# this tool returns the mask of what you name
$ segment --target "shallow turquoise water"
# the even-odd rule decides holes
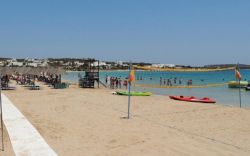
[[[136,79],[142,77],[142,80],[138,80],[134,83],[141,84],[147,84],[160,85],[160,76],[163,79],[171,79],[174,86],[173,79],[177,77],[177,83],[180,78],[182,82],[181,86],[182,85],[186,85],[187,80],[192,79],[193,85],[197,85],[216,84],[225,83],[232,80],[235,80],[234,72],[232,69],[227,71],[205,72],[162,72],[140,71],[136,71]],[[217,100],[217,103],[226,105],[239,106],[239,89],[231,89],[226,86],[219,86],[221,87],[197,88],[153,88],[133,87],[132,89],[136,91],[149,91],[161,95],[179,95],[190,96],[205,97],[205,96],[213,98]],[[101,79],[104,83],[104,80],[107,75],[110,76],[125,78],[128,76],[128,71],[101,71],[100,74]],[[245,89],[241,89],[242,103],[242,107],[250,107],[250,91],[245,91]],[[72,81],[77,82],[79,73],[84,75],[84,72],[70,72],[63,75],[63,79]],[[241,73],[243,80],[250,80],[250,70],[241,70]]]

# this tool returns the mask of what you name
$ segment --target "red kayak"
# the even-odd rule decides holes
[[[216,103],[216,101],[207,97],[205,97],[201,99],[199,99],[193,96],[189,97],[179,96],[169,96],[171,99],[183,101],[194,102],[209,103]]]

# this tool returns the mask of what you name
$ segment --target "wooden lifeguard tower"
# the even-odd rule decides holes
[[[99,74],[100,70],[99,61],[100,60],[88,60],[87,63],[88,63],[88,67],[85,71],[85,73],[84,77],[79,77],[79,86],[82,88],[94,88],[95,86],[95,82],[97,82],[98,89],[99,87],[100,81]],[[97,66],[93,67],[92,66],[94,62],[97,62],[98,64]]]

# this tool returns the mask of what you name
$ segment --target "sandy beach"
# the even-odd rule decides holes
[[[59,90],[52,89],[43,85],[41,90],[37,91],[31,91],[19,86],[16,91],[5,91],[4,93],[37,129],[51,147],[61,156],[80,156],[84,155],[93,156],[142,156],[162,156],[169,155],[174,156],[193,155],[216,155],[238,155],[245,156],[250,155],[250,110],[246,109],[234,108],[218,105],[191,103],[170,100],[167,96],[136,97],[132,97],[132,102],[131,109],[132,115],[130,120],[126,119],[127,113],[127,97],[119,96],[111,94],[112,90],[104,89],[83,89],[79,88],[75,85],[71,85],[69,89]],[[6,146],[7,146],[5,153],[0,152],[0,155],[9,156],[13,155],[10,143],[5,137]]]
[[[0,146],[1,147],[0,154],[0,156],[15,156],[14,152],[13,151],[12,146],[10,142],[8,134],[5,127],[4,128],[4,151],[2,151],[2,142]]]

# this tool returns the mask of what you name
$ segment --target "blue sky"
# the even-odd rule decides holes
[[[154,62],[193,65],[218,64],[227,63],[243,63],[250,64],[250,0],[42,0],[38,1],[32,0],[9,0],[0,2],[0,57],[34,57],[38,58],[57,57],[92,57],[103,60],[114,60]]]

